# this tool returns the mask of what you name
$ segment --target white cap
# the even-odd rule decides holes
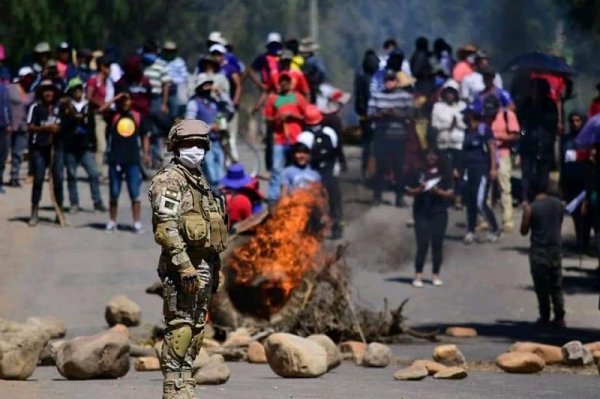
[[[310,149],[312,149],[314,142],[314,134],[310,132],[306,131],[300,133],[297,139],[297,142],[303,144],[309,148]]]
[[[23,66],[25,67],[21,67],[18,71],[18,77],[23,77],[29,75],[34,75],[34,72],[32,68],[28,66]]]
[[[214,31],[210,33],[208,37],[208,41],[209,41],[223,45],[223,46],[227,44],[227,40],[223,37],[222,33],[218,31]]]
[[[458,91],[460,90],[460,86],[458,82],[452,79],[449,79],[444,83],[443,88],[452,88]]]
[[[222,54],[226,54],[227,52],[227,50],[224,45],[220,44],[214,44],[209,48],[209,52],[211,53],[214,52],[218,52]]]
[[[282,38],[280,33],[276,32],[271,32],[270,34],[269,32],[267,39],[267,43],[280,43],[282,42]]]

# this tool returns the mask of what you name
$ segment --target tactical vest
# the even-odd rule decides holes
[[[227,215],[224,201],[220,198],[215,198],[207,182],[203,179],[197,179],[192,175],[181,167],[176,167],[176,169],[186,180],[190,186],[193,201],[193,205],[191,209],[182,214],[179,223],[179,230],[188,247],[194,249],[207,248],[211,248],[215,250],[219,253],[223,251],[227,248],[228,238]]]

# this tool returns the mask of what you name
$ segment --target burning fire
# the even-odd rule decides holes
[[[325,227],[321,221],[325,208],[325,198],[320,188],[315,186],[307,189],[297,191],[293,194],[280,200],[267,222],[256,229],[256,233],[248,243],[234,251],[228,262],[235,275],[235,281],[238,286],[256,287],[260,289],[261,303],[255,313],[262,316],[266,316],[276,313],[286,302],[293,290],[300,285],[306,273],[317,267]]]

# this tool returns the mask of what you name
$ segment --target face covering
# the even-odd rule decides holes
[[[191,169],[200,167],[204,158],[205,154],[205,149],[194,146],[190,148],[183,148],[179,150],[180,153],[179,158],[180,162],[185,166]]]

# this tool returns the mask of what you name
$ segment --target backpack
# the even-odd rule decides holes
[[[313,131],[314,137],[314,141],[311,152],[311,162],[314,169],[321,170],[329,165],[333,165],[335,163],[337,154],[337,138],[325,129],[332,129],[328,127],[321,127]]]
[[[494,118],[497,114],[501,107],[500,101],[495,94],[491,94],[486,96],[483,100],[482,105],[482,111],[484,117],[489,117]]]

